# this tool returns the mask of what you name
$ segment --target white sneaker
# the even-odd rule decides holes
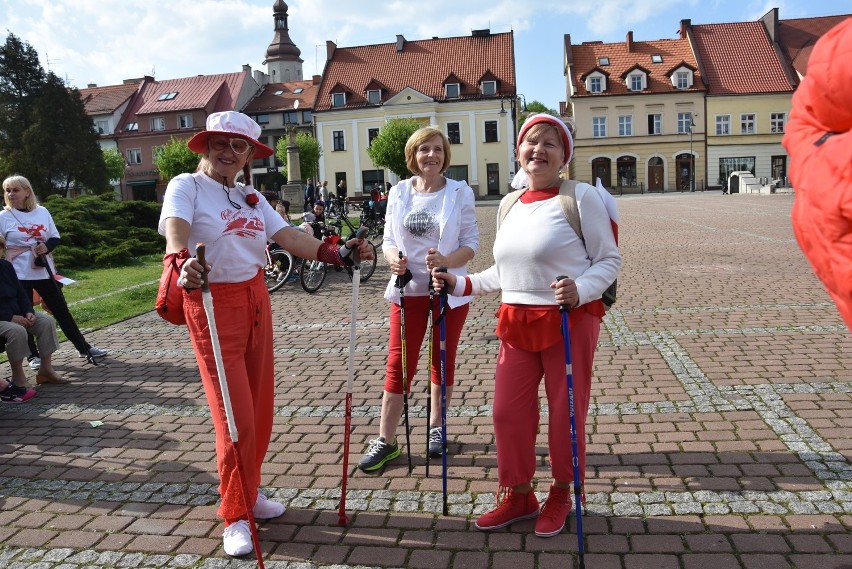
[[[223,548],[226,554],[233,557],[243,556],[253,551],[253,547],[250,528],[247,520],[240,520],[225,528],[223,535]]]
[[[253,514],[255,519],[266,520],[278,517],[284,514],[286,510],[285,506],[283,504],[269,500],[263,493],[258,492],[256,503],[253,508]]]
[[[40,370],[41,360],[39,357],[32,357],[31,359],[30,357],[28,364],[29,368],[35,370]]]
[[[108,351],[99,348],[95,346],[91,346],[89,349],[89,353],[92,358],[102,358],[108,355]],[[84,352],[80,352],[80,357],[86,358],[87,354]]]

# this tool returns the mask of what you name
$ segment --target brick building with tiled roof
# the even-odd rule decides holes
[[[787,172],[787,155],[781,143],[796,79],[795,75],[771,41],[763,24],[759,21],[692,25],[689,20],[682,21],[682,35],[693,43],[708,89],[705,104],[705,127],[707,131],[707,177],[709,187],[724,187],[733,172],[747,171],[759,178],[769,178],[783,185]]]
[[[576,150],[569,169],[572,178],[593,183],[599,177],[605,186],[623,192],[665,191],[703,187],[703,177],[694,175],[704,170],[704,128],[697,119],[703,111],[703,100],[706,86],[688,39],[666,39],[651,41],[634,41],[633,32],[628,32],[625,41],[616,43],[590,42],[572,46],[569,34],[564,35],[564,71],[566,78],[567,100],[562,110],[574,119],[576,130]]]
[[[396,181],[394,174],[375,168],[365,150],[387,120],[397,117],[411,117],[443,129],[451,142],[452,164],[447,177],[466,180],[481,195],[504,195],[515,171],[514,148],[516,85],[513,34],[476,30],[469,36],[409,41],[400,35],[396,42],[353,47],[338,47],[332,42],[327,43],[328,58],[314,108],[317,136],[324,150],[320,165],[321,176],[329,180],[329,187],[336,186],[341,178],[346,181],[350,196],[358,196],[375,184]]]
[[[264,86],[260,92],[242,111],[260,124],[263,130],[260,140],[275,149],[280,138],[287,135],[290,130],[310,132],[313,136],[313,106],[319,88],[320,76],[316,75],[310,80],[279,83],[270,83]],[[269,189],[280,193],[281,186],[287,181],[286,172],[282,171],[283,163],[274,156],[252,162],[252,175],[255,187],[262,190]]]
[[[173,138],[187,139],[204,128],[207,117],[210,113],[243,108],[258,90],[258,84],[252,77],[252,69],[246,65],[241,72],[199,76],[159,81],[150,81],[143,84],[116,127],[116,135],[119,151],[124,154],[127,162],[122,191],[123,199],[161,200],[167,182],[161,179],[157,169],[153,162],[156,149]]]

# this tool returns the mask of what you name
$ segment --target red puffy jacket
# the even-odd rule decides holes
[[[852,17],[826,33],[816,44],[808,62],[807,73],[793,97],[792,107],[783,142],[791,158],[790,176],[796,191],[792,217],[794,231],[800,246],[833,299],[847,325],[852,329]]]

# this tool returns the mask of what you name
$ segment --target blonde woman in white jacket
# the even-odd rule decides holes
[[[384,297],[391,302],[389,346],[379,431],[379,437],[370,441],[366,453],[357,466],[365,471],[376,471],[401,454],[396,439],[396,432],[403,409],[403,389],[400,291],[396,286],[397,278],[410,270],[412,278],[405,286],[405,306],[407,387],[410,391],[427,326],[429,310],[429,270],[445,265],[453,275],[467,275],[466,266],[479,247],[479,231],[477,226],[473,191],[466,183],[444,178],[443,173],[450,164],[450,148],[446,136],[436,127],[424,127],[415,132],[406,143],[405,152],[408,168],[415,176],[394,186],[389,194],[383,245],[383,251],[392,273]],[[456,351],[468,310],[469,297],[449,297],[446,317],[447,389],[447,408],[451,400]],[[441,408],[439,349],[432,347],[431,387],[432,409]],[[442,449],[439,413],[433,413],[430,421],[429,454],[439,457]],[[438,304],[436,295],[433,310],[433,323],[438,321]]]

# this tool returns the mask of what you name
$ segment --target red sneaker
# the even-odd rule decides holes
[[[560,533],[563,529],[572,507],[572,501],[570,496],[571,488],[562,488],[555,486],[551,486],[548,497],[540,512],[535,529],[535,534],[540,537],[551,537]]]
[[[516,521],[538,517],[539,504],[535,494],[532,490],[525,494],[518,493],[509,488],[501,503],[493,510],[478,517],[475,523],[476,528],[482,530],[491,530],[504,527]]]

